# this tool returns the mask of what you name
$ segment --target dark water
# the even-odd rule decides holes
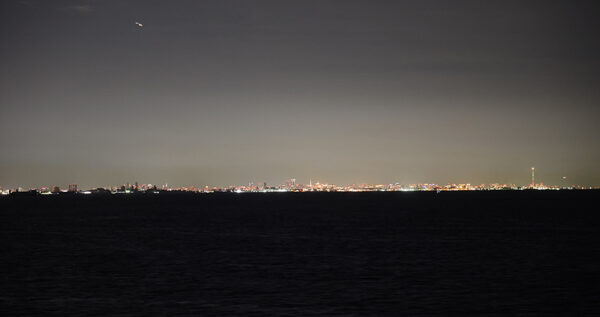
[[[499,315],[600,315],[600,261],[598,192],[486,192],[480,193],[236,194],[106,197],[4,197],[0,198],[1,258],[0,313],[4,316],[27,315],[127,316],[136,315],[303,315]]]

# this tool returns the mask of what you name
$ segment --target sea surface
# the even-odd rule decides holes
[[[0,197],[0,316],[200,316],[223,315],[259,316],[272,315],[299,316],[321,315],[398,316],[480,316],[600,316],[600,212],[598,191],[499,192],[298,193],[179,195],[175,194],[111,196]]]

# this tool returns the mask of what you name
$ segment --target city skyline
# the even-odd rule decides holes
[[[57,184],[45,186],[24,187],[20,186],[8,188],[0,186],[0,194],[8,194],[16,192],[34,191],[40,193],[82,192],[89,193],[106,190],[115,193],[128,193],[158,190],[167,191],[202,192],[208,193],[217,192],[268,192],[291,191],[328,191],[341,192],[364,191],[428,191],[443,190],[447,191],[462,190],[513,190],[534,189],[545,190],[568,189],[600,189],[600,186],[587,186],[570,182],[566,176],[561,177],[560,182],[550,183],[535,180],[535,167],[531,167],[531,182],[527,184],[503,183],[483,183],[479,184],[467,182],[450,182],[443,184],[428,182],[408,183],[393,182],[381,184],[373,183],[361,183],[337,184],[310,179],[307,183],[303,183],[294,178],[289,178],[282,182],[276,183],[269,183],[265,181],[249,181],[247,185],[233,184],[224,185],[206,184],[188,184],[150,183],[128,182],[121,185],[89,186],[81,186],[75,183],[69,183],[67,189],[65,185]]]
[[[331,182],[325,178],[314,177],[310,177],[305,180],[292,177],[285,178],[279,177],[274,180],[257,177],[248,180],[235,182],[224,182],[204,183],[194,182],[182,183],[172,182],[167,179],[159,181],[150,181],[146,178],[142,178],[143,182],[136,181],[132,183],[128,180],[121,177],[122,182],[109,181],[101,184],[97,183],[92,184],[79,182],[73,182],[73,179],[66,182],[54,182],[30,184],[0,184],[0,189],[18,188],[27,189],[27,188],[34,189],[57,186],[62,188],[73,185],[89,189],[96,188],[109,188],[117,186],[133,184],[155,184],[159,186],[171,185],[172,188],[179,188],[204,186],[224,188],[229,187],[246,186],[240,184],[281,184],[281,180],[298,180],[298,184],[310,184],[314,183],[329,184],[334,184],[343,186],[354,185],[379,184],[377,185],[400,184],[404,185],[413,184],[429,184],[442,186],[452,184],[492,185],[497,184],[502,184],[514,187],[532,187],[535,185],[544,185],[556,187],[576,187],[595,188],[600,185],[594,184],[579,183],[567,176],[556,177],[557,173],[542,173],[541,177],[536,178],[535,173],[535,167],[531,167],[528,176],[528,181],[505,181],[507,177],[500,177],[494,180],[479,182],[475,182],[463,179],[442,182],[438,181],[423,180],[411,181],[400,181],[401,177],[386,182],[358,181],[342,183],[336,182]],[[547,178],[550,174],[553,178]]]
[[[170,183],[175,186],[244,184],[251,181],[275,184],[290,176],[307,183],[311,178],[336,184],[369,183],[412,183],[530,184],[530,167],[535,166],[535,179],[557,186],[564,182],[586,186],[600,185],[599,102],[600,67],[599,10],[593,2],[497,1],[442,1],[367,2],[363,1],[171,1],[24,1],[10,0],[0,3],[1,32],[0,81],[0,185],[9,188],[76,183],[85,188],[129,181]]]

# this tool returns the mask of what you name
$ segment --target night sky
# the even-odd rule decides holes
[[[600,35],[600,10],[591,2],[563,1],[70,1],[2,1],[0,5],[0,187],[79,184],[83,188],[130,182],[178,185],[222,185],[267,182],[272,185],[294,177],[300,182],[359,183],[530,183],[530,167],[536,166],[536,181],[560,185],[562,176],[567,176],[569,184],[600,185]]]

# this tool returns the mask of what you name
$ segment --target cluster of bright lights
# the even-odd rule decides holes
[[[122,195],[143,193],[154,194],[169,192],[212,193],[218,192],[247,193],[315,192],[400,192],[433,191],[437,192],[448,191],[481,191],[504,190],[547,190],[600,189],[596,187],[570,186],[563,187],[543,185],[543,183],[524,186],[519,186],[512,184],[482,184],[478,185],[466,184],[449,184],[443,185],[424,183],[407,185],[398,183],[390,184],[363,184],[337,185],[317,182],[306,184],[297,184],[295,179],[290,179],[279,185],[270,186],[265,183],[258,184],[250,183],[246,185],[239,186],[211,187],[207,186],[201,187],[192,186],[182,187],[172,187],[167,184],[160,186],[150,184],[134,185],[126,184],[119,186],[112,186],[104,188],[97,188],[79,191],[76,184],[70,184],[68,189],[62,189],[57,186],[26,189],[22,188],[0,189],[0,194],[5,195],[22,192],[46,195],[65,194],[81,194],[85,195],[98,194],[111,194]]]

